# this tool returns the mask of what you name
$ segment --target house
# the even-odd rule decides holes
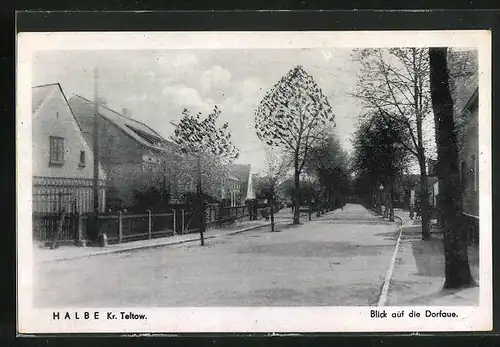
[[[464,213],[472,217],[478,218],[479,212],[479,198],[478,194],[479,188],[479,179],[478,174],[479,170],[478,155],[478,148],[479,144],[478,135],[478,92],[477,87],[464,106],[460,115],[462,124],[459,123],[458,132],[458,136],[460,171],[462,206]],[[432,185],[432,206],[438,208],[439,183],[436,178]]]
[[[75,212],[86,213],[94,211],[93,187],[94,169],[93,152],[77,121],[73,112],[59,83],[40,85],[32,88],[32,164],[33,190],[32,211],[36,213],[57,213],[64,207],[67,212]],[[106,198],[105,191],[106,176],[103,168],[99,167],[99,206],[100,212],[104,210]]]
[[[459,140],[460,146],[459,153],[462,201],[462,207],[465,214],[478,218],[479,214],[479,164],[478,113],[478,88],[477,88],[470,97],[462,110],[462,116],[464,119],[464,124],[459,134]]]
[[[438,207],[438,202],[439,186],[438,177],[436,176],[430,176],[432,177],[427,177],[428,196],[429,206],[431,210],[435,215],[435,212]]]
[[[401,188],[398,187],[397,191],[401,191],[401,195],[398,202],[399,204],[402,200],[405,207],[414,204],[420,200],[420,175],[416,174],[407,174],[402,177],[400,182]],[[437,176],[427,176],[427,187],[429,206],[432,210],[437,206],[438,182]]]
[[[241,201],[240,196],[241,187],[241,183],[238,178],[229,173],[226,177],[222,178],[221,184],[220,195],[220,199],[224,207],[225,206],[238,206],[242,205],[240,201]]]
[[[461,67],[463,71],[453,82],[452,94],[454,105],[454,115],[459,151],[460,174],[461,178],[462,204],[464,214],[477,218],[479,214],[479,179],[478,175],[479,169],[479,151],[478,112],[479,102],[477,50],[464,50],[454,53],[459,59],[459,63],[463,60],[466,64],[455,64],[455,66]]]
[[[249,199],[255,199],[255,194],[253,188],[253,184],[250,164],[232,164],[230,167],[230,174],[236,178],[239,182],[239,190],[235,192],[234,199],[234,205],[245,205],[245,201]]]
[[[99,158],[107,175],[108,197],[107,209],[131,208],[137,203],[139,194],[147,194],[150,189],[155,188],[159,191],[163,191],[168,183],[165,178],[169,176],[173,164],[179,161],[180,156],[176,151],[175,144],[166,140],[157,132],[145,124],[132,118],[130,113],[126,108],[120,113],[102,104],[98,106],[99,152]],[[69,100],[69,104],[82,130],[85,137],[91,143],[95,125],[94,106],[93,102],[79,95],[76,95]],[[189,181],[190,187],[194,188],[194,183]],[[176,183],[172,189],[180,189]]]

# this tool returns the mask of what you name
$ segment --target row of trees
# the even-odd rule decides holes
[[[334,125],[334,117],[327,99],[312,77],[300,66],[295,66],[264,96],[255,113],[255,128],[260,139],[264,142],[266,149],[266,167],[260,181],[259,194],[268,200],[271,211],[272,230],[274,230],[274,210],[278,190],[284,187],[291,170],[293,183],[293,188],[289,191],[294,205],[294,224],[300,223],[299,206],[306,201],[310,204],[314,202],[318,207],[337,206],[345,200],[343,197],[349,189],[349,178],[347,154],[341,149],[340,144],[331,131]],[[205,119],[201,114],[193,115],[185,109],[171,139],[178,145],[181,152],[196,161],[197,193],[197,209],[202,220],[204,215],[203,168],[213,171],[217,164],[224,166],[238,157],[239,152],[232,142],[227,123],[217,126],[220,110],[216,107]],[[204,244],[203,237],[204,225],[200,231],[201,243]],[[188,173],[188,166],[180,169]],[[169,167],[170,172],[176,168]],[[161,174],[168,177],[167,172]]]
[[[267,92],[255,111],[255,127],[257,135],[266,146],[267,168],[261,180],[263,194],[270,203],[272,226],[274,231],[274,205],[279,186],[283,186],[290,172],[293,182],[291,194],[294,207],[293,224],[300,224],[300,205],[304,200],[314,202],[320,210],[322,205],[330,207],[342,204],[353,188],[355,192],[388,207],[387,215],[393,221],[392,197],[395,183],[413,158],[418,164],[420,175],[420,192],[422,208],[422,238],[426,240],[430,238],[426,161],[437,145],[441,216],[444,230],[447,288],[470,284],[472,280],[468,264],[466,240],[462,226],[457,223],[461,214],[456,130],[454,122],[450,78],[461,74],[458,69],[449,74],[446,49],[409,48],[392,48],[387,49],[363,49],[356,52],[356,58],[361,67],[354,96],[362,101],[365,112],[354,140],[355,155],[351,163],[332,132],[335,117],[327,98],[311,76],[300,66],[294,67]],[[203,159],[208,158],[217,162],[228,163],[238,157],[239,152],[234,146],[226,123],[219,127],[216,123],[221,111],[216,107],[208,117],[193,116],[186,109],[172,137],[182,152],[196,159],[198,210],[203,221],[204,207],[202,181]],[[356,170],[356,178],[351,186],[351,169]],[[427,135],[434,124],[437,137]],[[204,227],[200,231],[202,245]]]
[[[394,181],[399,180],[413,158],[418,164],[420,173],[420,198],[422,217],[422,240],[430,239],[427,173],[426,163],[428,158],[433,155],[437,148],[437,168],[439,183],[439,216],[443,230],[445,251],[446,277],[445,288],[455,288],[471,285],[473,281],[470,272],[467,253],[467,239],[461,218],[461,195],[458,158],[457,128],[460,124],[455,125],[454,104],[451,96],[456,80],[470,74],[470,56],[463,54],[452,54],[450,59],[447,48],[393,48],[389,49],[365,49],[355,52],[361,67],[354,96],[363,102],[365,112],[354,137],[354,148],[353,167],[356,171],[355,190],[357,194],[365,196],[370,204],[391,206],[393,198]],[[392,210],[388,216],[393,217]],[[453,68],[449,69],[449,61]]]
[[[255,127],[257,135],[266,147],[268,159],[268,168],[265,173],[266,179],[272,189],[265,188],[270,192],[270,200],[274,201],[277,183],[281,180],[286,182],[286,173],[291,172],[293,183],[291,194],[294,214],[293,219],[293,224],[300,224],[300,204],[305,200],[319,204],[333,206],[335,200],[347,193],[349,176],[347,161],[347,155],[341,148],[332,131],[334,126],[334,115],[328,100],[311,75],[306,72],[302,66],[296,66],[285,75],[267,92],[255,111]],[[309,177],[306,180],[300,177]]]
[[[407,167],[409,160],[409,154],[405,147],[401,144],[406,133],[406,128],[392,119],[387,119],[377,113],[373,113],[362,122],[355,133],[354,141],[354,153],[352,167],[356,171],[355,184],[356,195],[363,197],[370,207],[376,206],[378,214],[382,214],[381,206],[386,205],[384,216],[388,216],[390,221],[394,221],[393,198],[395,183]]]

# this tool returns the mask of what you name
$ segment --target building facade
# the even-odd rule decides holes
[[[99,104],[98,111],[99,157],[108,178],[108,202],[107,209],[113,210],[132,207],[136,203],[139,194],[145,193],[153,187],[159,190],[165,189],[165,178],[169,169],[167,165],[176,161],[178,156],[175,152],[173,144],[165,139],[158,133],[143,123],[132,118],[126,109],[121,113]],[[94,107],[93,102],[81,96],[76,95],[68,101],[83,131],[84,136],[90,141],[95,128],[94,117]]]
[[[85,213],[92,212],[94,208],[93,189],[94,179],[94,161],[92,150],[83,134],[60,85],[56,83],[47,85],[36,86],[32,88],[32,167],[33,193],[32,208],[33,212],[57,213],[64,207],[66,211]],[[106,176],[101,166],[99,172],[99,209],[103,212],[106,202],[105,186]]]
[[[479,166],[478,111],[478,90],[477,88],[464,107],[462,113],[466,121],[461,133],[459,158],[460,162],[460,172],[462,189],[462,206],[464,213],[479,218]]]
[[[251,199],[255,198],[255,194],[253,188],[251,168],[251,164],[232,164],[230,168],[230,174],[238,180],[239,184],[238,188],[239,188],[235,194],[235,205],[245,205],[245,201]]]

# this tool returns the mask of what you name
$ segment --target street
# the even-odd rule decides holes
[[[308,221],[306,216],[301,217],[302,225],[294,226],[282,222],[283,218],[276,218],[280,223],[277,228],[280,232],[270,233],[269,226],[236,235],[207,240],[207,245],[202,247],[196,242],[152,249],[90,257],[58,262],[38,264],[34,265],[34,307],[124,307],[216,306],[356,306],[376,305],[391,261],[398,229],[397,224],[384,222],[359,205],[348,204],[343,208]]]

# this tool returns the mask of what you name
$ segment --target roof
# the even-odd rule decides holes
[[[82,140],[90,151],[92,147],[87,139],[84,135],[82,127],[79,123],[77,118],[71,107],[61,86],[59,83],[51,83],[53,84],[38,85],[32,87],[32,117],[35,118],[38,113],[38,111],[43,104],[46,99],[56,90],[57,90],[67,106],[69,111],[75,122],[74,123],[78,129]],[[101,163],[99,163],[100,176],[106,177]],[[91,153],[92,158],[94,153]]]
[[[248,186],[249,181],[251,172],[251,165],[249,164],[232,164],[230,167],[230,174],[238,179],[240,183],[240,194],[245,197],[247,196]]]
[[[32,116],[34,116],[36,112],[37,112],[39,108],[51,93],[57,88],[61,88],[59,84],[58,83],[54,83],[52,84],[40,85],[32,87]]]
[[[106,106],[100,105],[99,108],[99,115],[103,118],[114,124],[130,137],[141,144],[152,149],[161,151],[174,148],[174,144],[164,138],[157,132],[145,124],[130,117],[127,117],[116,111]],[[93,102],[79,95],[74,95],[69,101],[70,106],[71,106],[78,118],[82,117],[88,118],[93,116],[94,112],[93,107]]]
[[[477,52],[469,50],[464,51],[457,51],[450,53],[449,59],[450,58],[452,66],[452,70],[455,69],[458,74],[453,77],[452,91],[452,95],[455,111],[458,116],[463,110],[468,101],[478,87],[477,55]],[[450,71],[451,74],[454,71]]]
[[[477,107],[478,101],[478,88],[477,86],[475,90],[473,93],[470,97],[465,105],[462,110],[462,112],[469,110],[469,111],[475,107]]]
[[[230,180],[235,181],[239,181],[238,178],[237,178],[234,176],[230,174],[229,174],[227,178]]]

